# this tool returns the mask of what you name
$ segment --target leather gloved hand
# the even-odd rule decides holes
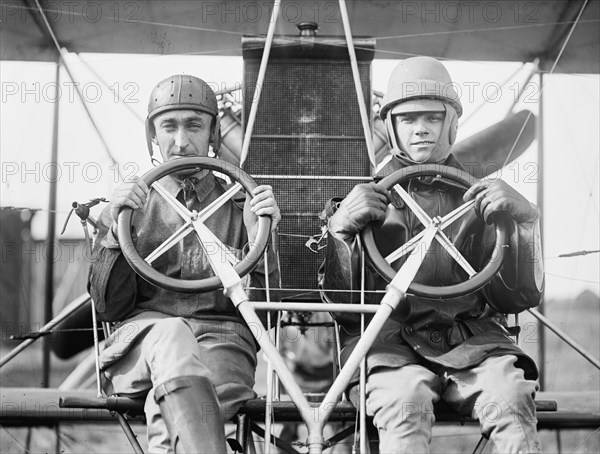
[[[464,195],[463,199],[465,202],[475,198],[475,209],[478,215],[488,224],[494,223],[494,215],[503,212],[508,213],[518,224],[531,223],[535,222],[539,217],[539,209],[531,203],[517,191],[501,179],[491,180],[484,180],[477,181]]]
[[[329,231],[342,239],[347,240],[351,239],[367,225],[370,221],[384,221],[386,214],[386,209],[389,202],[387,190],[374,183],[356,185],[341,203],[339,204],[338,208],[329,221]]]

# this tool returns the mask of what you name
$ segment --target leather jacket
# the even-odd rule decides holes
[[[512,340],[504,313],[517,313],[538,305],[541,299],[544,282],[538,223],[520,225],[512,220],[509,231],[510,244],[505,262],[496,276],[480,290],[467,295],[446,299],[434,299],[408,294],[387,321],[367,356],[368,373],[379,366],[398,367],[408,364],[422,364],[434,370],[438,367],[457,369],[473,367],[489,357],[510,354],[518,356],[517,365],[524,369],[526,378],[535,379],[538,374],[535,364]],[[347,242],[329,232],[325,261],[320,270],[320,286],[323,300],[330,303],[359,303],[359,293],[331,292],[327,291],[345,289],[356,291],[360,289],[359,242],[357,237]],[[477,271],[486,263],[493,249],[495,236],[495,227],[487,225],[472,210],[443,231]],[[417,177],[404,184],[405,189],[430,216],[443,216],[464,203],[462,199],[465,190],[452,181],[427,177]],[[392,195],[393,201],[388,206],[386,219],[380,228],[375,228],[375,240],[382,255],[386,256],[425,228],[400,198]],[[466,274],[442,246],[434,240],[415,278],[415,282],[436,286],[454,284],[466,280]],[[331,313],[341,325],[342,363],[348,357],[360,337],[360,315]],[[378,304],[384,294],[368,291],[385,289],[388,283],[375,269],[366,259],[365,274],[365,303]],[[324,214],[327,219],[335,212],[336,202],[335,198]],[[451,154],[444,165],[462,168]],[[404,261],[398,261],[393,268],[398,269]],[[391,173],[384,168],[383,174]]]

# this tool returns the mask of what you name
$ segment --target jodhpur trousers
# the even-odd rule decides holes
[[[482,434],[490,438],[495,453],[541,453],[541,446],[537,433],[534,397],[538,387],[537,382],[525,379],[522,370],[514,366],[517,357],[510,355],[485,359],[480,365],[467,370],[448,369],[439,375],[420,365],[410,365],[398,368],[382,368],[374,370],[367,378],[366,392],[367,396],[366,405],[368,414],[372,416],[379,433],[381,454],[404,453],[428,453],[432,427],[435,421],[433,404],[442,399],[462,414],[470,415],[479,420]],[[356,388],[351,392],[351,399],[356,403],[358,395]]]
[[[214,416],[226,422],[233,416],[245,401],[255,397],[253,390],[256,361],[256,347],[250,330],[243,324],[239,322],[174,318],[155,312],[145,312],[123,323],[109,338],[101,355],[101,365],[104,381],[103,386],[108,395],[115,393],[126,396],[146,396],[145,409],[147,424],[149,452],[154,453],[172,452],[170,441],[166,426],[154,397],[154,388],[165,381],[182,376],[199,376],[209,378],[215,388],[219,401],[219,408],[203,408],[206,417]]]

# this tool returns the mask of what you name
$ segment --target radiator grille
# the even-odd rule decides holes
[[[313,252],[305,244],[311,237],[321,235],[321,223],[319,216],[329,198],[345,196],[362,178],[369,176],[370,167],[350,64],[348,60],[311,60],[304,58],[276,58],[269,61],[253,131],[253,135],[244,170],[256,177],[258,183],[272,185],[282,214],[280,229],[280,257],[283,287],[290,289],[317,289],[317,271],[324,258],[324,250]],[[260,62],[257,58],[244,61],[244,119],[248,118],[252,104]],[[359,61],[359,73],[366,104],[370,110],[370,61]]]
[[[317,134],[363,136],[362,124],[351,69],[349,62],[319,62],[286,60],[270,62],[266,71],[253,134],[257,135],[268,134],[290,135]],[[247,119],[253,101],[259,66],[259,61],[250,61],[245,63],[245,82],[244,111]],[[358,63],[366,105],[370,107],[370,63]]]

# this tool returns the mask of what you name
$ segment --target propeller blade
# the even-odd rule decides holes
[[[511,153],[507,163],[512,162],[528,148],[536,136],[536,116],[526,109],[511,115],[499,122],[469,137],[454,145],[453,154],[469,173],[478,178],[484,177],[498,170],[503,167],[507,157]],[[514,150],[511,152],[514,144]]]
[[[511,153],[507,165],[519,156],[530,146],[536,135],[536,116],[529,111],[524,110],[510,115],[501,121],[469,137],[454,145],[453,154],[469,173],[478,178],[486,176],[498,170],[503,167],[507,156]],[[377,162],[380,163],[389,158],[390,148],[387,142],[387,132],[383,121],[375,116],[373,126],[373,138]],[[514,144],[514,150],[511,152]]]

